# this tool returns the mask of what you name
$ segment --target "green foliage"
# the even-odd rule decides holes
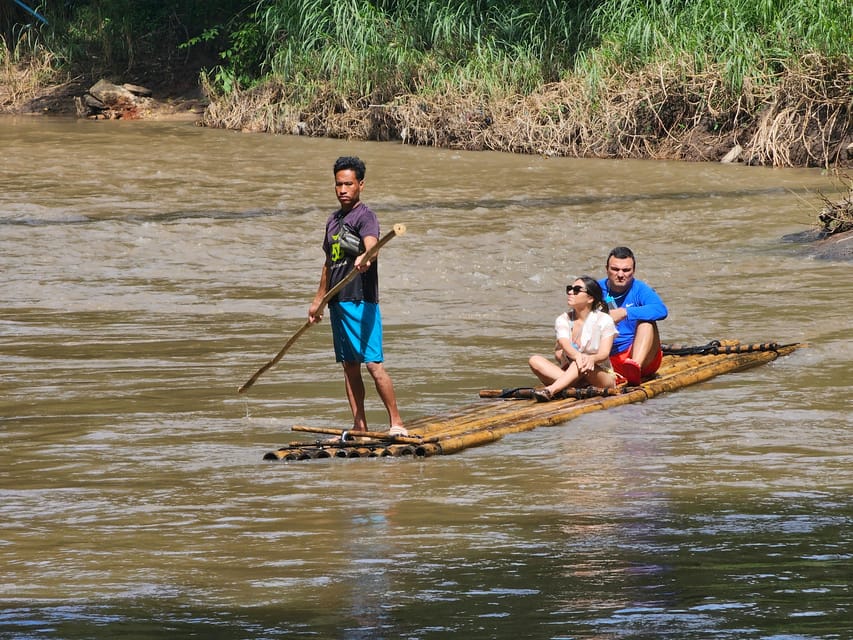
[[[528,92],[544,82],[555,81],[570,66],[573,53],[584,40],[584,14],[593,1],[572,3],[569,8],[559,0],[533,1],[460,2],[456,0],[260,0],[237,32],[256,29],[265,50],[238,50],[233,39],[230,62],[234,70],[256,68],[284,82],[316,87],[324,85],[350,96],[369,96],[375,100],[389,99],[401,93],[445,87],[476,87],[485,92]]]
[[[49,48],[53,56],[71,68],[93,73],[122,73],[139,66],[157,66],[168,72],[168,65],[180,58],[179,44],[202,34],[213,25],[225,22],[245,7],[247,0],[177,0],[173,3],[154,0],[49,0],[31,3],[48,21],[47,25],[35,24],[24,11],[7,2],[0,0],[0,32],[5,33],[8,46],[14,44],[8,35],[26,28],[30,39],[38,39],[38,45]],[[204,41],[204,45],[219,47],[220,43]],[[29,47],[36,52],[36,44]]]
[[[646,65],[691,58],[697,71],[713,66],[724,69],[727,82],[733,91],[740,91],[746,81],[761,82],[771,80],[786,62],[792,62],[809,53],[817,53],[829,57],[853,54],[853,12],[847,0],[606,0],[591,15],[591,28],[598,33],[604,44],[594,60],[586,58],[583,69],[598,76],[607,74],[603,68],[593,70],[593,66],[601,64],[615,65],[629,71]]]
[[[190,53],[204,59],[208,78],[217,91],[228,93],[274,79],[300,102],[307,102],[320,90],[329,90],[352,99],[387,101],[403,94],[453,89],[493,96],[524,94],[571,75],[581,75],[593,91],[606,78],[659,64],[686,65],[695,70],[723,69],[730,90],[739,91],[747,84],[772,83],[779,72],[807,54],[816,53],[829,57],[853,56],[853,16],[849,0],[521,0],[178,0],[168,3],[151,0],[42,0],[37,9],[49,19],[48,27],[35,24],[13,5],[0,0],[0,28],[9,49],[19,53],[45,46],[54,58],[83,70],[124,72],[144,63],[161,69]]]
[[[386,100],[406,92],[441,91],[442,87],[477,91],[485,95],[524,94],[573,72],[586,74],[591,87],[618,68],[628,71],[659,62],[692,61],[693,69],[722,68],[731,89],[739,91],[745,82],[770,82],[786,63],[812,51],[829,56],[851,54],[853,38],[849,0],[586,0],[572,3],[557,0],[260,0],[232,32],[231,45],[222,54],[221,86],[223,91],[271,76],[284,83],[307,87],[310,93],[322,85],[348,96]]]

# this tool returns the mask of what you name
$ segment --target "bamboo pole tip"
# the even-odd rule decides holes
[[[395,235],[402,235],[406,233],[406,225],[401,223],[397,223],[393,225],[393,229],[395,233]]]

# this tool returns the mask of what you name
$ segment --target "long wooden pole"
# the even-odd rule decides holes
[[[306,321],[271,360],[257,370],[243,385],[238,388],[238,393],[244,393],[255,383],[260,376],[280,361],[285,354],[300,336],[315,323]],[[392,230],[379,239],[376,244],[365,253],[361,261],[372,260],[381,248],[396,236],[403,235],[406,231],[405,225],[400,223],[393,225]],[[319,315],[332,299],[336,295],[360,273],[354,267],[343,279],[328,291],[321,301],[317,312]]]
[[[354,438],[366,438],[384,441],[411,444],[419,444],[423,442],[423,438],[419,436],[412,436],[394,435],[387,432],[362,431],[315,427],[296,425],[291,427],[292,431],[314,433],[330,435],[341,437],[345,434]],[[340,440],[341,444],[345,445],[348,441]]]

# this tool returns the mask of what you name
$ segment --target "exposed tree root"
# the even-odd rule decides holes
[[[826,196],[821,196],[824,205],[818,214],[819,231],[823,237],[853,231],[853,181],[845,175],[844,179],[848,188],[846,196],[835,202],[830,201]]]

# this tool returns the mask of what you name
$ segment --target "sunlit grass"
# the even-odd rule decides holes
[[[13,107],[35,96],[42,87],[57,79],[57,62],[53,53],[40,43],[31,41],[25,35],[8,47],[4,38],[0,37],[0,107]]]
[[[848,0],[695,0],[688,2],[661,0],[642,2],[635,0],[609,0],[598,7],[591,17],[591,27],[600,37],[602,44],[595,56],[586,56],[578,70],[599,75],[606,74],[602,67],[615,65],[628,70],[640,68],[649,64],[689,58],[698,72],[711,67],[723,68],[725,80],[731,89],[739,92],[747,82],[770,82],[776,73],[805,55],[816,54],[828,57],[853,55],[853,11]]]
[[[310,78],[331,84],[336,90],[353,95],[381,97],[442,87],[472,87],[471,82],[485,95],[525,93],[572,73],[590,74],[590,86],[596,86],[598,77],[611,74],[613,65],[629,70],[666,60],[690,59],[697,72],[709,67],[723,68],[727,84],[737,92],[749,78],[763,83],[786,63],[810,52],[830,56],[853,54],[853,30],[848,0],[697,0],[690,2],[667,0],[608,0],[602,3],[583,3],[512,1],[482,3],[441,0],[360,1],[356,0],[260,0],[252,18],[266,47],[261,69],[285,82]]]

